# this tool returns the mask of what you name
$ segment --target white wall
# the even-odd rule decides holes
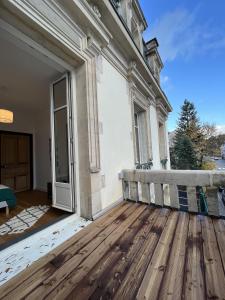
[[[34,134],[34,116],[31,114],[15,111],[13,109],[14,115],[14,120],[12,124],[8,124],[0,123],[0,130],[11,131],[18,132]]]
[[[48,190],[47,189],[47,182],[51,181],[51,167],[49,142],[50,136],[50,114],[49,110],[45,110],[37,115],[35,119],[35,150],[36,172],[36,189],[44,191]]]
[[[34,189],[37,189],[47,191],[47,182],[51,180],[51,168],[49,156],[49,148],[50,126],[50,116],[48,110],[41,113],[36,114],[14,111],[14,122],[11,124],[6,124],[0,123],[0,130],[10,131],[24,133],[29,133],[33,135],[33,161]]]
[[[12,124],[6,124],[0,123],[0,130],[23,133],[28,133],[33,135],[33,176],[34,174],[33,178],[34,188],[36,185],[36,169],[35,150],[35,126],[34,115],[30,113],[25,113],[21,111],[17,111],[13,110],[14,115],[13,122]]]
[[[132,135],[131,104],[130,106],[128,85],[127,80],[115,69],[111,65],[106,59],[102,58],[102,70],[101,74],[98,74],[98,99],[99,111],[100,133],[100,146],[101,170],[103,186],[101,193],[101,208],[103,209],[114,202],[118,200],[122,197],[122,182],[117,178],[120,171],[125,168],[134,168],[134,153]]]

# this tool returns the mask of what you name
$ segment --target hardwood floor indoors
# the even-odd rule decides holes
[[[35,224],[21,233],[10,234],[0,235],[0,249],[13,242],[24,237],[29,234],[46,226],[53,223],[53,222],[58,220],[69,215],[69,213],[64,212],[55,208],[51,207],[51,200],[48,199],[46,192],[36,190],[27,191],[16,193],[17,203],[15,208],[9,210],[9,216],[6,216],[5,209],[0,209],[0,226],[15,216],[16,216],[24,210],[29,208],[33,206],[46,205],[50,206],[50,209],[42,216],[38,220]]]

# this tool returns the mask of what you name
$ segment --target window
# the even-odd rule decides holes
[[[146,111],[140,107],[138,105],[134,104],[134,121],[135,149],[135,155],[136,163],[145,163],[149,160],[148,153],[148,147],[147,128]]]
[[[138,117],[138,113],[135,112],[134,115],[134,127],[135,135],[136,151],[136,160],[139,164],[140,162],[140,150],[139,135]]]
[[[117,2],[118,11],[120,15],[123,19],[125,22],[126,24],[127,22],[127,15],[126,6],[126,2],[125,0],[117,1],[114,0],[114,2]]]
[[[141,52],[143,53],[143,46],[142,37],[140,29],[140,27],[134,17],[133,17],[131,21],[131,33],[133,37],[133,39],[135,43]]]
[[[165,128],[165,124],[159,122],[159,142],[160,154],[160,158],[161,160],[166,158],[167,157],[166,150],[166,143]]]

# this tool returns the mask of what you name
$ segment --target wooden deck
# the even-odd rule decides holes
[[[187,213],[152,207],[142,204],[124,202],[82,230],[72,238],[44,257],[13,279],[0,288],[0,299],[83,299],[152,299],[198,299],[225,299],[225,221]]]

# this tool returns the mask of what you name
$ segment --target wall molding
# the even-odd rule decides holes
[[[157,100],[156,98],[156,106],[158,121],[162,124],[164,124],[167,120],[168,116],[168,112],[166,108],[161,101],[162,100],[158,98]]]
[[[74,22],[64,13],[62,11],[59,6],[52,2],[48,2],[45,0],[41,1],[25,0],[10,0],[9,4],[17,8],[20,12],[24,14],[41,28],[46,31],[54,37],[61,43],[66,45],[68,47],[74,52],[81,51],[81,39],[84,34],[82,32]]]
[[[116,51],[112,50],[112,49],[109,44],[109,46],[107,47],[102,49],[102,56],[118,71],[123,77],[127,79],[127,74],[128,76],[127,70],[127,66],[119,59],[117,54]]]
[[[86,83],[87,95],[88,125],[89,145],[89,149],[90,173],[96,173],[101,170],[100,165],[100,157],[99,124],[98,109],[97,86],[97,62],[98,58],[101,54],[101,49],[97,42],[92,37],[88,37],[87,42],[87,47],[83,50],[87,57],[86,64]]]
[[[145,80],[141,75],[139,71],[137,69],[136,63],[135,61],[131,61],[129,65],[128,74],[128,76],[129,80],[134,82],[139,89],[146,97],[155,98],[155,93],[154,93],[151,85],[145,81]]]

